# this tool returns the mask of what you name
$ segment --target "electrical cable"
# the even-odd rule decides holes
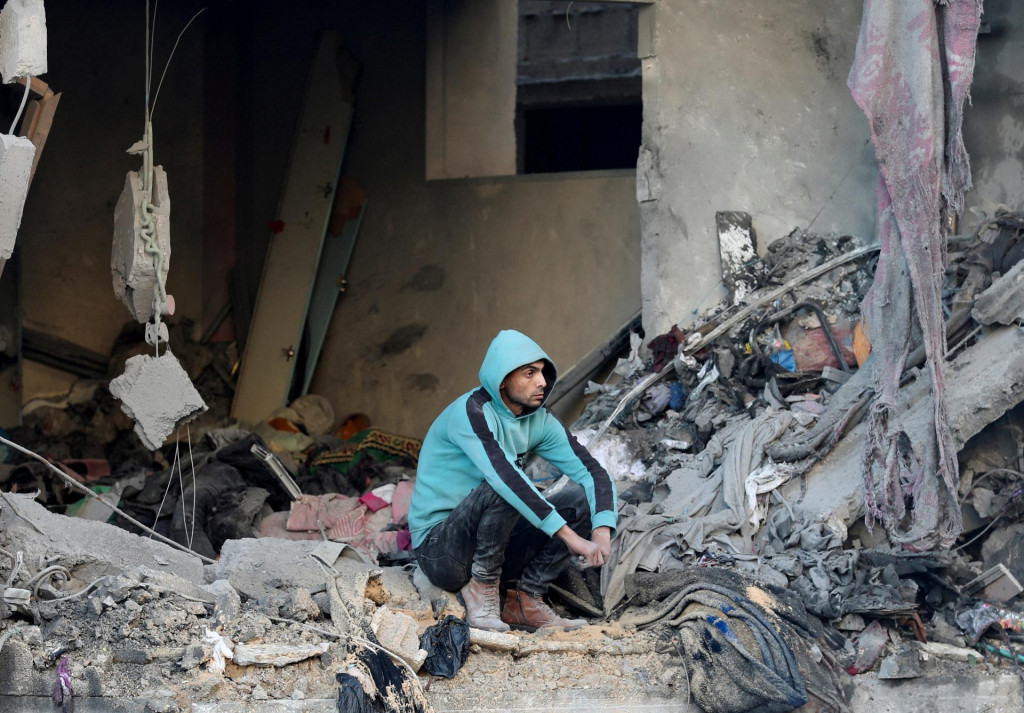
[[[193,494],[192,513],[192,534],[190,535],[189,546],[191,549],[195,526],[195,516],[197,508],[197,486],[193,455],[191,447],[191,443],[190,428],[188,423],[186,423],[186,429],[187,441],[189,449],[190,463],[190,468],[192,476],[192,490]]]
[[[151,117],[155,109],[159,96],[160,90],[174,54],[184,34],[190,26],[207,8],[204,7],[197,12],[193,16],[185,25],[179,34],[172,49],[164,68],[150,107],[149,108],[149,114]]]
[[[13,135],[19,121],[27,103],[29,94],[31,89],[31,83],[32,77],[28,75],[25,79],[25,91],[23,95],[21,103],[12,123],[9,134]]]

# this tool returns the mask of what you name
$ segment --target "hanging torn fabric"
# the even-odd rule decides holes
[[[981,0],[948,0],[937,6],[933,0],[909,0],[897,3],[865,0],[862,26],[847,86],[868,119],[880,171],[878,190],[878,228],[881,250],[874,283],[861,306],[874,348],[874,374],[877,398],[870,411],[864,470],[868,522],[881,521],[893,540],[910,549],[923,550],[950,546],[963,527],[957,497],[959,478],[955,444],[945,408],[944,364],[946,339],[940,291],[946,260],[942,218],[962,210],[964,191],[970,187],[969,165],[961,134],[962,109],[972,80]],[[899,384],[916,325],[924,342],[932,388],[932,427],[925,442],[911,443],[895,408]]]

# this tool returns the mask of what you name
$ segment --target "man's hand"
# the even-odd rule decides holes
[[[564,525],[556,533],[566,544],[571,553],[579,557],[584,567],[600,567],[606,562],[610,548],[610,533],[607,528],[598,528],[598,530],[605,530],[605,543],[603,547],[598,541],[584,539],[568,526]]]
[[[610,554],[610,549],[611,529],[606,526],[601,526],[593,530],[591,537],[591,541],[602,551],[604,563],[608,561]]]

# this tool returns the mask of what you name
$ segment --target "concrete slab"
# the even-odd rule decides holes
[[[35,145],[26,138],[0,134],[0,259],[7,259],[11,257],[22,218],[23,209],[29,186],[32,167],[36,151]]]
[[[75,578],[85,582],[105,575],[131,572],[141,566],[161,572],[167,572],[197,584],[205,583],[200,559],[154,540],[136,535],[113,525],[51,513],[28,496],[7,493],[6,498],[17,512],[12,512],[12,506],[5,505],[0,513],[0,531],[8,549],[23,550],[30,559],[40,555],[59,557],[60,564],[70,569]]]
[[[214,579],[226,579],[239,592],[251,598],[258,598],[266,596],[279,587],[284,588],[302,587],[312,589],[324,584],[327,578],[322,569],[311,556],[314,552],[319,553],[330,552],[333,556],[328,555],[328,561],[342,573],[367,572],[377,568],[339,554],[345,547],[339,543],[326,543],[333,549],[315,541],[293,541],[270,538],[229,540],[224,543],[219,560],[207,568],[208,576]]]
[[[1016,327],[1006,327],[995,330],[978,343],[968,348],[947,366],[946,377],[949,420],[958,448],[962,448],[968,440],[1024,399],[1024,331]],[[800,499],[801,479],[795,479],[781,488],[788,502],[796,502],[816,520],[839,522],[849,528],[864,512],[863,476],[861,468],[867,422],[862,422],[841,439],[833,451],[807,474],[806,494]],[[929,379],[925,376],[901,390],[899,405],[905,428],[911,439],[928,428],[932,410]]]
[[[130,357],[126,362],[124,374],[111,381],[109,388],[112,395],[121,401],[121,410],[136,422],[134,430],[144,445],[151,450],[161,447],[179,423],[190,420],[207,410],[207,406],[173,353],[168,348],[158,357],[145,354]]]
[[[43,0],[8,0],[0,14],[0,70],[4,83],[11,83],[18,77],[37,76],[47,73],[47,39],[45,10]]]
[[[141,323],[149,320],[153,314],[152,306],[153,292],[157,284],[157,274],[153,257],[145,253],[145,243],[140,237],[143,221],[141,206],[143,200],[149,197],[154,206],[153,219],[156,243],[164,257],[160,273],[161,279],[166,280],[171,258],[170,227],[170,202],[166,175],[161,166],[155,166],[154,170],[152,196],[143,190],[142,178],[139,172],[129,172],[126,176],[125,185],[115,207],[114,220],[114,232],[111,256],[111,269],[115,294],[128,308],[134,318]]]
[[[886,681],[869,674],[856,677],[851,700],[851,713],[932,713],[937,710],[946,713],[1004,713],[1024,711],[1021,680],[1013,673],[986,674],[981,672],[977,675],[961,674],[928,675],[923,678]]]

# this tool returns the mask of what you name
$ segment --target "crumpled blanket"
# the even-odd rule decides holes
[[[937,7],[933,0],[865,0],[862,26],[847,86],[868,119],[881,173],[878,188],[878,224],[881,252],[873,285],[862,306],[873,344],[877,398],[868,416],[869,431],[864,458],[865,491],[869,525],[875,519],[882,521],[892,540],[915,550],[949,547],[963,528],[956,494],[959,478],[955,444],[946,413],[943,363],[947,346],[940,291],[947,258],[941,224],[944,216],[962,211],[964,191],[972,184],[961,132],[962,108],[971,83],[982,0],[946,0]],[[896,409],[896,398],[915,323],[921,329],[932,387],[934,431],[926,443],[910,443]],[[951,95],[945,96],[943,80],[948,80]]]

